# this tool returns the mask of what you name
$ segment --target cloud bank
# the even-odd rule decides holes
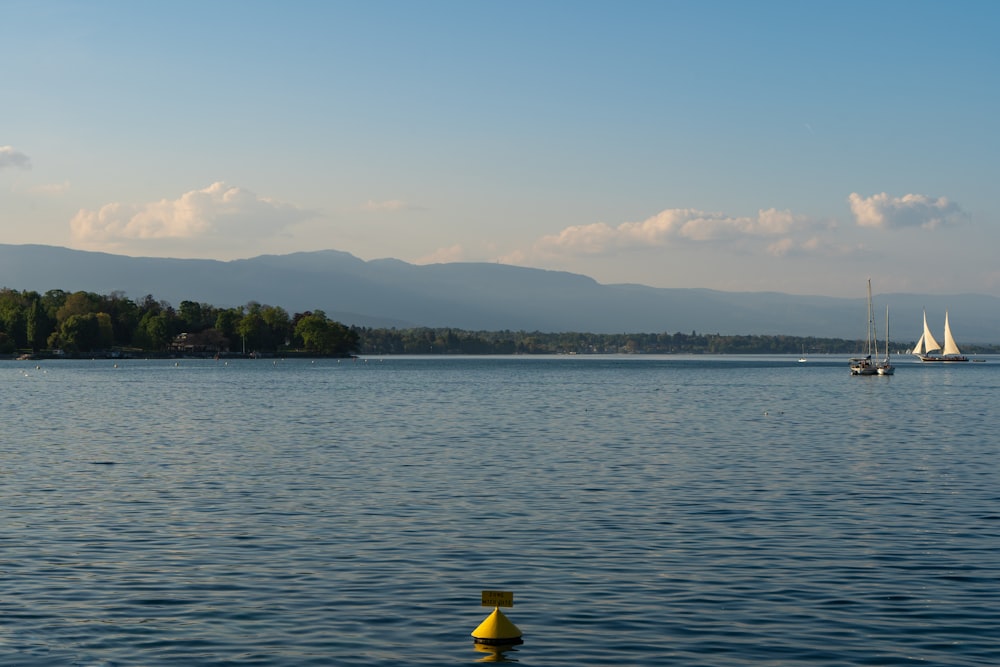
[[[31,169],[31,164],[30,158],[25,154],[15,149],[9,145],[4,146],[0,146],[0,169],[10,168]]]
[[[311,217],[313,213],[292,205],[261,197],[247,190],[217,182],[203,189],[190,191],[173,200],[165,200],[139,205],[109,203],[94,211],[82,209],[69,221],[73,238],[86,245],[119,244],[138,241],[177,240],[227,241],[236,243],[248,235],[256,238],[272,236],[291,225]]]
[[[566,227],[558,233],[541,238],[535,245],[535,251],[545,254],[599,255],[626,250],[664,246],[673,241],[701,242],[738,239],[748,237],[774,237],[789,233],[803,223],[804,219],[789,212],[774,209],[762,210],[754,217],[737,217],[691,209],[667,209],[641,222],[626,222],[613,227],[603,222],[592,224]]]
[[[968,215],[955,203],[944,197],[935,199],[921,194],[907,194],[902,197],[891,197],[884,192],[865,198],[856,193],[851,193],[849,200],[851,210],[858,226],[886,229],[897,229],[916,228],[933,229],[940,226],[960,224],[968,219]]]
[[[865,251],[864,240],[860,237],[853,240],[843,234],[832,240],[827,233],[838,226],[834,220],[820,221],[793,214],[790,210],[760,209],[756,216],[736,216],[693,209],[674,208],[665,210],[640,222],[626,222],[613,226],[603,222],[565,227],[559,232],[541,237],[530,248],[515,251],[502,258],[506,262],[519,263],[557,259],[612,257],[629,251],[647,251],[685,244],[726,245],[744,255],[760,254],[778,258],[795,256],[836,257]],[[918,193],[893,198],[884,193],[865,198],[852,192],[848,199],[858,229],[934,228],[939,226],[960,224],[969,218],[959,205],[943,197],[935,199]]]

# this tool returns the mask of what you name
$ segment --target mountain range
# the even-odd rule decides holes
[[[0,287],[43,292],[53,289],[109,294],[117,291],[137,300],[148,294],[177,306],[184,299],[226,308],[254,302],[282,307],[290,313],[321,309],[331,318],[350,325],[374,327],[447,327],[477,331],[521,331],[615,333],[692,332],[741,335],[768,334],[854,339],[864,338],[868,321],[864,277],[858,277],[858,299],[762,292],[732,292],[687,288],[657,288],[635,284],[603,284],[579,274],[488,263],[452,263],[416,265],[393,259],[363,260],[343,251],[323,250],[228,261],[134,257],[40,245],[0,245]],[[891,308],[891,339],[901,342],[914,341],[922,332],[922,312],[925,307],[933,333],[939,338],[946,309],[958,344],[1000,342],[1000,298],[981,294],[929,295],[875,294],[876,326],[882,331],[886,304]]]

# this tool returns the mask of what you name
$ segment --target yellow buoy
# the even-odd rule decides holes
[[[471,633],[476,643],[492,645],[513,645],[523,643],[520,629],[511,621],[496,607],[492,613]]]

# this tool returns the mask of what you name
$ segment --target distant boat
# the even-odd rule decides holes
[[[890,375],[894,374],[894,367],[891,363],[890,359],[889,340],[889,310],[887,305],[886,310],[885,350],[885,355],[883,360],[877,364],[877,373],[880,375]]]
[[[802,349],[802,355],[798,360],[798,362],[803,363],[807,362],[807,358],[805,357],[804,346],[803,344]]]
[[[876,364],[872,361],[873,349],[874,345],[876,349],[873,311],[871,291],[871,282],[869,278],[868,283],[867,305],[868,313],[867,342],[867,356],[849,359],[850,375],[875,375],[877,372]]]
[[[968,357],[962,355],[954,339],[949,325],[948,312],[946,311],[944,327],[944,345],[943,350],[931,333],[926,320],[926,311],[924,311],[923,322],[923,333],[911,352],[924,362],[968,362]],[[941,354],[937,355],[930,353],[941,350]]]

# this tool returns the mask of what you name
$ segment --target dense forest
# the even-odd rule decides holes
[[[692,354],[858,354],[863,341],[777,335],[728,335],[697,333],[633,333],[611,334],[526,332],[522,331],[474,332],[447,328],[388,329],[347,326],[330,319],[321,309],[289,315],[283,308],[251,302],[241,307],[225,308],[184,300],[177,307],[148,295],[136,301],[117,291],[109,295],[80,291],[51,290],[43,294],[4,288],[0,290],[0,355],[29,357],[226,356],[298,355],[325,356],[416,354],[596,354],[605,353]],[[998,352],[996,346],[970,348],[969,352]],[[892,343],[893,348],[909,348],[913,343]]]
[[[43,356],[89,356],[174,355],[208,356],[217,355],[251,355],[292,351],[315,355],[346,356],[358,349],[358,334],[342,324],[332,321],[320,310],[289,315],[284,309],[252,302],[238,308],[220,308],[192,301],[182,301],[177,309],[149,295],[135,302],[118,292],[106,295],[80,291],[70,293],[53,289],[44,294],[3,288],[0,292],[0,353]]]

